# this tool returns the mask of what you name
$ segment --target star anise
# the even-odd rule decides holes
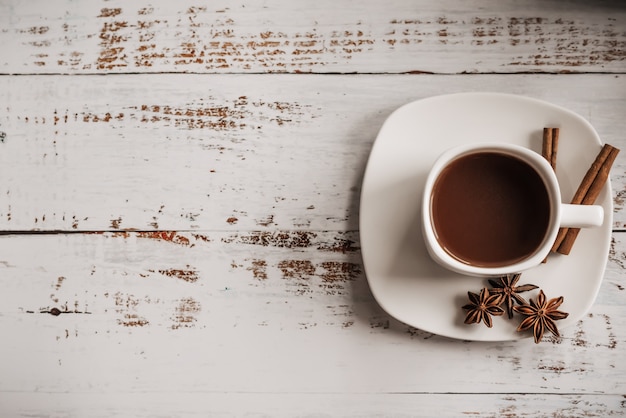
[[[504,296],[501,294],[491,294],[488,288],[483,288],[479,295],[468,291],[468,296],[471,303],[465,305],[461,308],[468,310],[464,323],[468,324],[484,322],[487,327],[492,328],[492,320],[491,316],[499,316],[503,314],[504,310],[498,306],[501,305]]]
[[[548,329],[555,337],[559,337],[560,335],[554,321],[567,318],[569,314],[556,309],[563,303],[564,297],[554,298],[546,301],[546,296],[541,289],[536,302],[530,299],[530,304],[512,307],[517,312],[526,316],[517,329],[517,331],[523,331],[532,327],[534,336],[535,343],[539,343],[543,336],[545,330]]]
[[[494,288],[489,290],[491,293],[502,294],[506,303],[506,310],[510,320],[513,316],[513,309],[514,301],[521,305],[528,305],[528,302],[524,298],[519,295],[519,293],[537,289],[538,287],[531,284],[527,284],[516,286],[521,274],[517,273],[518,274],[510,274],[500,277],[496,280],[489,279],[488,281]]]

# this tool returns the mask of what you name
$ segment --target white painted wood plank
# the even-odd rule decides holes
[[[445,393],[511,393],[603,395],[623,395],[626,381],[626,302],[624,266],[626,235],[616,232],[605,279],[591,313],[574,326],[562,329],[562,339],[547,338],[537,346],[529,339],[512,342],[472,343],[443,338],[409,327],[388,316],[373,300],[363,273],[356,234],[327,233],[283,235],[217,232],[206,235],[119,232],[100,234],[5,235],[0,238],[0,333],[4,338],[0,347],[0,393],[6,399],[16,392],[108,393],[113,400],[120,393],[287,393],[292,394]]]
[[[626,68],[626,11],[618,2],[566,3],[555,1],[528,4],[509,0],[496,2],[451,0],[432,2],[380,1],[319,0],[305,4],[284,0],[253,2],[212,1],[209,6],[190,0],[172,2],[136,1],[131,4],[121,0],[99,1],[44,0],[28,1],[11,0],[0,3],[0,72],[5,73],[204,72],[222,73],[291,72],[424,72],[447,73],[476,72],[623,72]]]
[[[78,417],[126,418],[130,416],[138,418],[161,416],[186,418],[193,417],[231,417],[235,416],[258,417],[318,417],[322,416],[361,417],[457,417],[461,416],[482,417],[599,417],[623,416],[624,407],[624,395],[589,395],[573,394],[555,395],[533,394],[432,394],[284,394],[262,393],[186,393],[174,392],[166,395],[159,393],[116,393],[112,394],[58,393],[39,393],[35,394],[13,393],[0,393],[0,402],[8,416],[37,418]]]
[[[32,76],[0,78],[0,90],[6,99],[0,113],[0,129],[4,134],[0,147],[0,230],[251,230],[255,229],[354,230],[358,229],[358,199],[362,175],[372,143],[387,115],[406,102],[434,95],[464,91],[500,91],[540,98],[571,109],[589,120],[604,141],[625,151],[626,78],[619,75],[475,75],[471,76],[387,75],[330,76],[317,75],[122,75],[102,77]],[[626,154],[620,154],[612,172],[615,203],[614,228],[626,227],[624,200],[626,189]]]

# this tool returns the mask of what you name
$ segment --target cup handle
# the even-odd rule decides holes
[[[568,204],[561,204],[561,220],[560,227],[573,227],[578,228],[600,226],[602,225],[604,218],[604,211],[602,206],[596,205]]]

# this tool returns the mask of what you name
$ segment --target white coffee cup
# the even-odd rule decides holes
[[[422,230],[427,249],[431,257],[442,266],[461,274],[475,276],[500,276],[513,273],[518,273],[541,264],[548,255],[561,227],[573,227],[582,228],[602,225],[604,217],[603,207],[596,205],[575,205],[562,203],[559,184],[553,169],[543,156],[527,148],[517,145],[497,143],[484,143],[459,146],[444,152],[436,161],[429,172],[425,186],[422,205]],[[445,248],[438,236],[434,219],[445,215],[433,213],[433,192],[438,193],[435,186],[442,173],[453,162],[470,155],[479,156],[484,153],[503,155],[525,163],[532,168],[543,184],[549,203],[541,213],[537,213],[537,219],[543,219],[546,227],[542,237],[538,235],[539,243],[532,251],[521,258],[511,262],[504,261],[496,266],[469,261]]]

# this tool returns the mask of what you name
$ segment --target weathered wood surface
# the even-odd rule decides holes
[[[442,416],[459,417],[530,417],[534,418],[551,417],[604,417],[623,416],[624,396],[599,397],[595,395],[557,394],[540,395],[530,394],[419,394],[414,393],[380,394],[287,394],[261,393],[241,394],[171,392],[166,396],[159,394],[133,393],[108,394],[64,393],[38,393],[33,395],[13,394],[14,404],[7,411],[14,416],[24,412],[23,416],[47,417],[68,416],[63,412],[69,409],[84,418],[111,416],[127,416],[138,417],[171,416],[168,411],[176,411],[175,416],[183,418],[196,417],[228,417],[239,416],[262,417],[325,416],[390,417]],[[48,411],[41,415],[40,410]]]
[[[0,380],[0,394],[9,401],[11,392],[128,393],[169,393],[204,392],[223,396],[229,393],[317,394],[470,393],[542,394],[567,393],[615,407],[624,392],[625,302],[624,260],[626,245],[623,234],[616,234],[604,283],[593,310],[575,326],[563,329],[561,339],[548,338],[536,347],[531,339],[500,343],[471,343],[443,338],[411,328],[391,318],[378,307],[369,292],[361,264],[357,234],[324,233],[284,236],[219,232],[203,235],[188,233],[115,233],[95,234],[54,234],[42,236],[3,236],[0,264],[2,317],[0,334],[12,336],[1,345],[2,375],[12,377]],[[16,355],[21,349],[30,355]]]
[[[382,2],[371,0],[357,2],[329,0],[302,3],[285,0],[272,0],[259,3],[219,1],[206,4],[192,0],[169,2],[127,2],[119,0],[94,0],[77,2],[70,0],[10,1],[0,3],[0,71],[4,73],[203,72],[231,73],[236,72],[432,72],[441,73],[482,72],[623,72],[626,67],[626,10],[620,1],[566,2],[468,1],[458,0],[415,2],[396,0]]]
[[[95,231],[110,230],[251,230],[255,229],[358,230],[358,201],[361,178],[371,146],[384,120],[394,109],[410,101],[443,93],[478,90],[512,92],[547,100],[575,111],[592,122],[603,141],[626,150],[623,116],[626,112],[626,78],[621,75],[475,75],[471,76],[399,75],[164,75],[158,76],[120,75],[112,76],[37,76],[0,78],[0,88],[7,100],[0,116],[0,129],[6,134],[0,145],[0,230],[26,231],[37,230]],[[626,155],[619,155],[612,173],[615,201],[614,228],[625,229]],[[562,147],[567,147],[567,138],[562,138]]]
[[[451,340],[408,327],[386,314],[370,295],[359,249],[358,200],[363,171],[375,136],[389,113],[411,100],[458,91],[500,91],[540,98],[571,109],[590,121],[604,141],[626,151],[624,116],[626,112],[626,9],[621,2],[410,1],[318,1],[305,4],[280,0],[249,2],[136,1],[8,0],[0,2],[0,261],[0,417],[257,416],[623,416],[626,410],[626,155],[619,155],[611,174],[614,204],[613,239],[604,281],[594,306],[584,320],[535,346],[530,338],[514,342],[482,343]]]

